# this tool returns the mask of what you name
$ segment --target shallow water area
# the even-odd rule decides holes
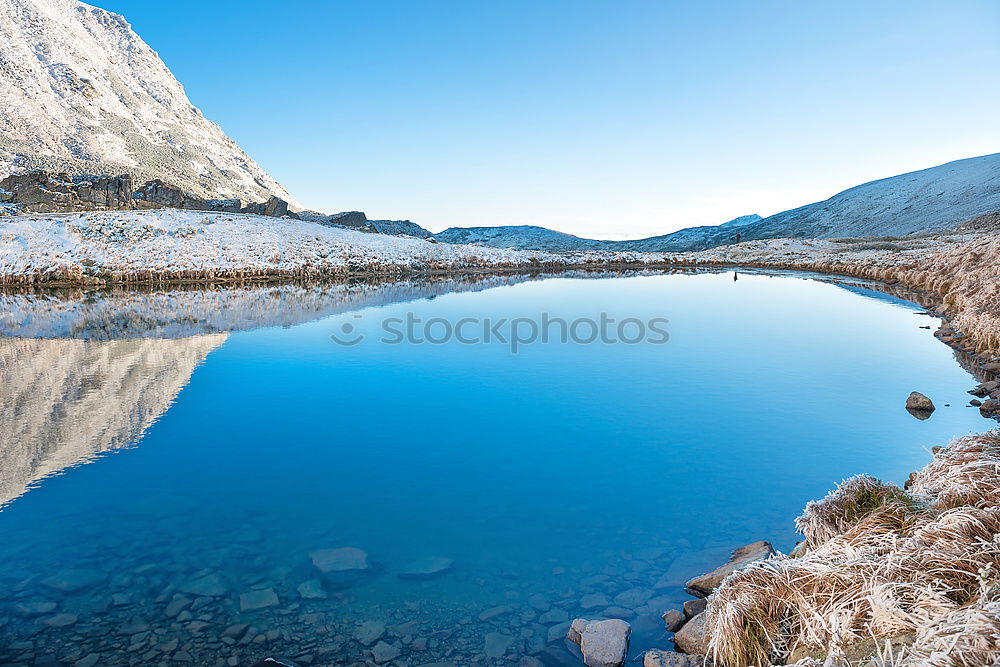
[[[507,275],[369,284],[0,295],[0,435],[0,664],[62,663],[244,665],[273,654],[305,664],[514,664],[529,654],[547,665],[580,664],[563,637],[570,618],[624,617],[633,625],[632,655],[671,645],[659,615],[685,601],[684,580],[720,564],[731,549],[765,538],[785,552],[794,545],[793,517],[843,478],[863,471],[897,483],[929,460],[928,448],[991,426],[967,405],[973,379],[926,327],[937,323],[914,304],[861,283],[761,271],[748,273]],[[615,335],[662,319],[667,340],[587,341],[587,323],[564,343],[558,333],[512,346],[513,320],[526,338],[532,322],[600,322],[602,317],[630,324]],[[914,389],[931,397],[939,408],[924,422],[902,407]],[[501,321],[500,336],[485,341],[482,323]],[[394,333],[415,319],[414,336],[398,342]]]

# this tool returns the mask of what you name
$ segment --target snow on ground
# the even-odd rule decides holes
[[[849,264],[857,266],[897,267],[922,262],[936,254],[965,244],[977,234],[958,232],[888,241],[878,239],[822,240],[782,239],[746,242],[699,252],[670,254],[615,251],[572,252],[522,251],[473,245],[453,245],[409,237],[371,233],[282,218],[166,209],[151,211],[116,211],[50,215],[24,215],[7,217],[0,221],[0,283],[115,281],[236,278],[268,276],[341,276],[351,274],[388,275],[469,269],[596,267],[615,265],[646,266],[736,265],[781,266],[824,264]]]
[[[397,273],[468,268],[558,266],[596,261],[653,261],[660,256],[636,257],[637,253],[605,253],[599,258],[589,258],[586,253],[560,254],[536,251],[516,251],[477,246],[434,243],[410,237],[376,234],[281,218],[166,209],[153,211],[117,211],[51,215],[12,216],[0,223],[0,281],[13,282],[56,280],[82,280],[89,276],[116,280],[152,273],[163,277],[232,277],[262,275],[342,275],[350,273]]]

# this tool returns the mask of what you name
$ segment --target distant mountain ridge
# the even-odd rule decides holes
[[[274,194],[297,209],[301,207],[285,190],[189,101],[182,87],[156,53],[137,35],[122,16],[73,0],[0,0],[0,177],[40,170],[74,175],[116,176],[128,172],[139,182],[158,179],[203,198],[239,198],[245,201],[264,201]]]
[[[472,243],[523,250],[575,251],[586,250],[626,250],[660,252],[696,251],[733,243],[738,232],[742,241],[775,238],[819,238],[897,236],[941,231],[953,228],[973,218],[1000,209],[1000,153],[948,162],[939,166],[874,181],[845,190],[826,200],[779,213],[765,218],[756,215],[744,216],[719,225],[686,228],[669,234],[630,241],[608,241],[582,238],[536,226],[450,228],[434,236],[440,241],[451,243]]]

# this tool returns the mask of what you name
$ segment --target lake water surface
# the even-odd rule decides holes
[[[845,477],[864,471],[897,483],[929,460],[928,448],[989,426],[967,403],[972,378],[924,326],[937,324],[915,305],[860,286],[813,280],[800,275],[708,273],[691,275],[520,277],[329,287],[276,287],[146,294],[3,295],[0,350],[0,664],[246,665],[272,654],[307,664],[515,664],[528,654],[548,665],[579,664],[563,640],[567,619],[621,616],[633,623],[632,652],[672,647],[659,615],[684,603],[683,581],[720,564],[731,549],[764,538],[785,552],[795,544],[793,521],[808,500],[820,497]],[[543,315],[568,321],[665,318],[668,342],[528,342],[512,353],[510,342],[443,341],[447,322],[514,319],[540,322]],[[368,568],[320,574],[309,554],[347,546],[364,551]],[[438,319],[428,332],[440,343],[383,342],[387,320]],[[913,389],[928,394],[940,408],[924,422],[902,408]],[[404,576],[427,566],[451,568],[425,577]]]

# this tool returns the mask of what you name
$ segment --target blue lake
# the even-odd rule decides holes
[[[563,640],[566,618],[624,616],[633,624],[632,653],[672,647],[659,615],[684,603],[683,581],[720,564],[731,549],[764,538],[785,552],[795,544],[793,521],[808,500],[820,497],[846,476],[864,472],[899,483],[929,460],[928,448],[991,425],[967,405],[972,378],[926,328],[937,324],[912,303],[866,288],[789,274],[731,273],[525,277],[304,289],[275,287],[155,294],[5,296],[0,345],[0,465],[0,664],[72,664],[96,654],[104,664],[248,665],[271,654],[314,665],[363,664],[374,657],[386,664],[515,664],[528,654],[547,665],[580,664]],[[522,336],[545,316],[577,325],[578,340],[602,317],[621,320],[629,337],[658,317],[670,340],[559,342],[559,324],[548,342],[477,341],[483,322],[519,319]],[[309,554],[345,546],[365,551],[367,568],[322,575]],[[921,421],[902,409],[914,389],[931,397],[939,409]],[[383,341],[408,318],[438,343]],[[400,577],[430,559],[441,571],[425,577]],[[444,336],[465,317],[465,342]]]

